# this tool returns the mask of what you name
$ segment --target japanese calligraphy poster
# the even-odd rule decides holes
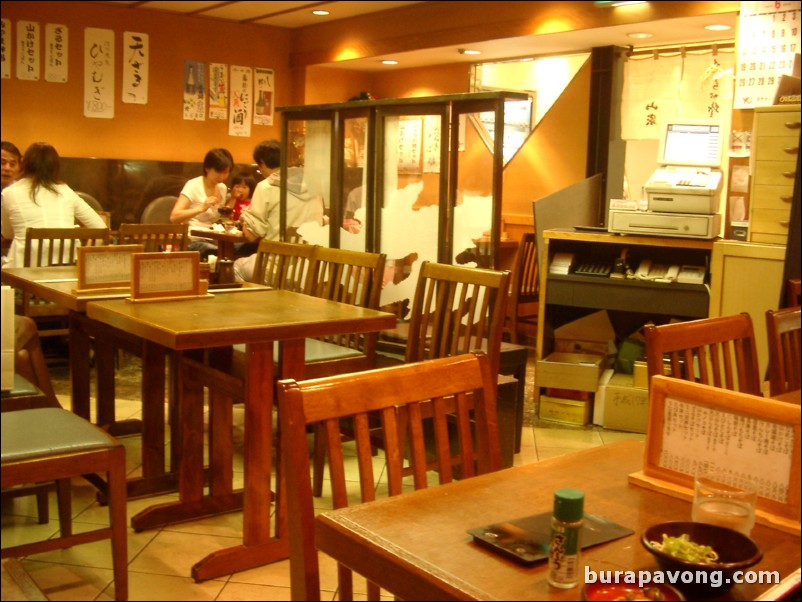
[[[440,173],[440,157],[441,119],[439,115],[426,115],[424,118],[424,134],[425,138],[424,147],[424,172],[431,173]]]
[[[659,139],[666,120],[678,116],[680,101],[680,80],[682,72],[682,57],[678,53],[674,56],[629,57],[624,66],[624,81],[622,94],[621,113],[622,138],[627,140],[646,139]]]
[[[419,118],[408,118],[399,120],[398,137],[398,173],[421,173],[422,141],[422,129],[423,121]]]
[[[255,68],[254,90],[255,100],[253,116],[253,123],[256,125],[273,125],[273,102],[275,77],[273,69]]]
[[[681,94],[680,111],[677,117],[686,117],[694,119],[718,119],[721,124],[729,123],[732,109],[733,93],[733,74],[735,58],[734,51],[723,52],[719,51],[714,55],[709,52],[702,54],[687,53],[683,65],[681,84]]]
[[[228,68],[226,64],[214,63],[210,63],[209,70],[209,119],[227,119],[228,113],[228,103],[229,95]]]
[[[122,91],[121,99],[123,103],[140,104],[147,104],[148,100],[149,68],[149,35],[144,33],[124,32],[123,37]]]
[[[38,22],[22,21],[18,21],[17,26],[17,79],[24,80],[38,81],[40,77],[40,26]]]
[[[1,28],[2,36],[0,40],[0,46],[2,53],[0,57],[0,76],[7,79],[11,77],[11,55],[10,53],[12,41],[11,23],[9,19],[1,19]]]
[[[192,120],[205,121],[206,62],[186,60],[184,68],[183,120]]]
[[[231,66],[231,96],[229,120],[229,135],[249,137],[251,132],[251,116],[253,108],[253,73],[251,68],[240,66]]]
[[[114,50],[115,34],[113,30],[94,28],[85,28],[84,70],[84,116],[95,118],[114,118],[114,103]]]
[[[740,9],[738,43],[738,63],[736,75],[735,108],[744,109],[772,105],[782,74],[792,74],[794,54],[800,52],[801,33],[800,1],[742,1]]]
[[[46,24],[45,31],[45,81],[50,82],[65,83],[68,79],[68,26],[57,24]]]

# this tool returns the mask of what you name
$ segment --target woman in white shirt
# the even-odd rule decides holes
[[[226,205],[227,191],[226,181],[234,164],[233,157],[226,148],[215,148],[207,152],[203,164],[203,174],[186,182],[170,215],[170,222],[179,224],[188,223],[191,228],[209,229],[219,218],[217,208]],[[203,261],[210,252],[216,251],[217,245],[213,240],[200,237],[192,237],[188,249],[200,251]]]
[[[38,142],[29,146],[22,159],[19,179],[2,190],[2,237],[13,240],[2,267],[24,267],[25,238],[27,228],[57,228],[74,227],[76,222],[85,227],[106,229],[107,225],[97,212],[60,179],[60,158],[54,147],[46,143]]]

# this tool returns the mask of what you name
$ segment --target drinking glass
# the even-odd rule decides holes
[[[755,510],[757,495],[755,487],[749,482],[740,482],[736,485],[732,477],[714,469],[705,469],[698,472],[694,481],[694,497],[692,511],[692,520],[699,522],[704,522],[734,529],[748,536],[755,523]]]

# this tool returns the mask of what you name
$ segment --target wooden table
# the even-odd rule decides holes
[[[288,544],[283,523],[286,519],[278,476],[273,490],[278,492],[275,535],[271,536],[270,516],[273,433],[273,341],[281,341],[283,377],[303,379],[305,338],[333,334],[375,331],[395,327],[395,315],[282,290],[270,290],[238,294],[216,295],[212,298],[134,303],[123,300],[91,302],[86,312],[91,319],[131,333],[145,340],[147,345],[158,345],[185,354],[195,350],[222,348],[237,344],[246,344],[244,455],[245,484],[242,494],[233,491],[230,466],[210,466],[209,492],[204,492],[203,392],[192,382],[191,373],[182,370],[178,420],[181,427],[181,461],[179,467],[179,500],[150,507],[132,518],[132,525],[137,531],[166,524],[243,508],[243,544],[213,553],[194,565],[192,572],[196,580],[209,579],[287,558]],[[231,429],[223,427],[209,438],[224,447],[209,450],[210,462],[232,455]]]
[[[235,255],[235,244],[247,242],[241,231],[237,230],[227,230],[222,232],[215,230],[194,228],[190,230],[190,236],[216,240],[218,247],[218,254],[217,252],[218,261],[222,259],[228,259],[233,260]]]
[[[802,391],[798,389],[797,390],[789,391],[772,397],[772,399],[783,401],[788,403],[792,403],[798,405],[802,405]]]
[[[633,529],[636,534],[583,550],[581,563],[593,571],[656,570],[656,563],[639,541],[640,533],[651,524],[674,520],[690,520],[691,503],[628,483],[628,475],[642,468],[645,443],[631,440],[602,446],[445,485],[320,514],[316,519],[316,543],[319,549],[404,600],[580,600],[580,589],[558,590],[547,585],[545,562],[525,567],[474,544],[465,530],[550,511],[555,488],[574,487],[586,492],[585,510]],[[765,555],[753,570],[778,570],[782,579],[800,567],[800,537],[756,524],[751,534]],[[752,600],[771,585],[737,584],[722,599]]]

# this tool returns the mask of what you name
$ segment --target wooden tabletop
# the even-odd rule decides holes
[[[583,550],[580,562],[595,571],[654,570],[657,565],[638,539],[647,526],[671,520],[690,520],[691,503],[628,483],[628,475],[643,468],[644,442],[623,441],[441,486],[320,514],[316,520],[316,543],[319,549],[379,584],[401,599],[528,600],[579,600],[582,587],[560,591],[547,585],[545,561],[529,566],[520,565],[472,542],[468,529],[551,511],[554,490],[563,487],[575,487],[585,492],[585,511],[608,519],[634,530],[634,535]],[[751,534],[765,555],[753,570],[778,570],[782,579],[800,567],[800,537],[757,524]],[[738,584],[720,599],[752,600],[771,585]]]
[[[86,309],[89,317],[169,348],[178,350],[199,349],[272,340],[297,339],[349,332],[367,332],[395,327],[395,319],[391,314],[362,308],[283,290],[259,290],[229,294],[218,294],[198,299],[133,303],[124,299],[91,302]]]

